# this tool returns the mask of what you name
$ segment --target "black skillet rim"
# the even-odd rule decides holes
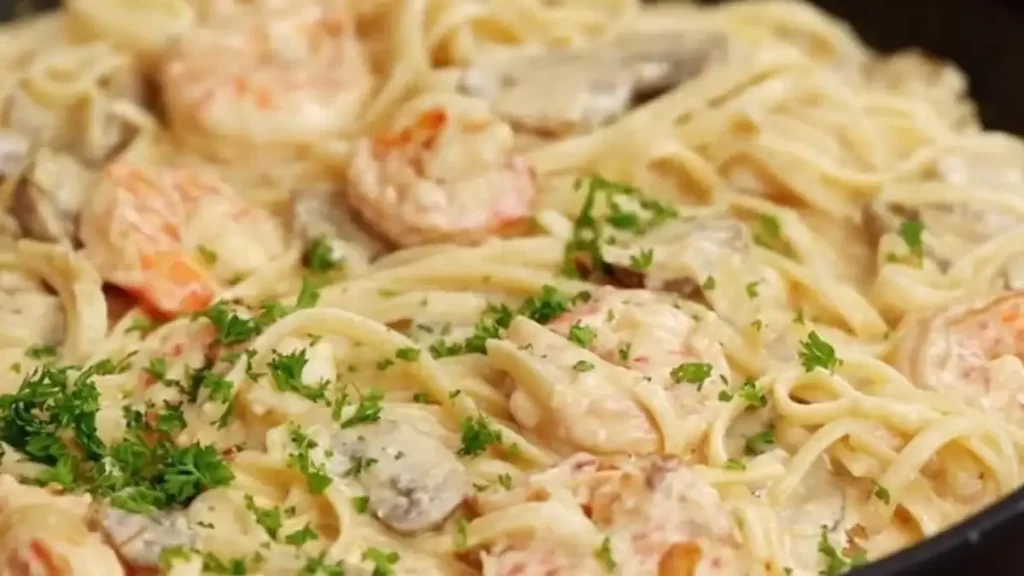
[[[917,46],[957,62],[968,74],[972,95],[979,104],[979,111],[986,127],[1024,135],[1024,5],[1011,0],[814,0],[817,4],[849,22],[869,45],[882,51]],[[1024,574],[1024,546],[1015,536],[1024,533],[1024,491],[1023,487],[970,518],[919,544],[854,571],[855,576],[932,576],[974,574]],[[0,23],[14,17],[19,0],[0,0]],[[35,0],[28,3],[34,7],[33,12],[58,6],[60,0]],[[698,0],[717,4],[723,0]]]

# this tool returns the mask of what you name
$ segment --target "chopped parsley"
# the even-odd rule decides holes
[[[364,472],[368,470],[378,462],[377,459],[370,457],[356,456],[350,459],[350,467],[344,472],[343,476],[356,478]]]
[[[216,343],[226,347],[246,342],[259,334],[268,327],[283,317],[295,311],[315,306],[319,298],[319,293],[312,282],[304,280],[295,305],[289,308],[278,302],[267,301],[262,304],[259,313],[252,317],[237,314],[232,305],[225,301],[216,302],[206,309],[193,315],[194,319],[204,318],[212,324],[216,331]]]
[[[836,357],[835,349],[827,342],[822,339],[816,332],[813,331],[808,334],[807,340],[801,341],[801,346],[798,355],[805,370],[809,372],[819,367],[833,373],[835,369],[842,364],[842,361]]]
[[[223,559],[211,553],[202,553],[203,564],[202,569],[203,573],[212,574],[238,576],[248,574],[251,570],[255,570],[262,566],[264,559],[258,553],[249,558],[241,557]]]
[[[767,405],[768,400],[763,390],[758,385],[756,381],[751,379],[747,379],[742,384],[738,393],[740,397],[752,407],[757,408],[762,408]]]
[[[314,461],[311,455],[311,449],[316,448],[317,444],[297,427],[292,425],[290,432],[290,437],[295,449],[288,457],[287,462],[289,466],[299,471],[306,478],[307,486],[311,494],[321,494],[332,483],[332,479],[327,473],[324,466]]]
[[[739,471],[746,470],[746,466],[743,462],[736,459],[729,458],[724,464],[724,468],[730,470],[737,470]]]
[[[347,418],[343,418],[342,410],[348,403],[348,393],[343,391],[341,397],[335,401],[332,412],[335,421],[339,422],[341,428],[347,428],[379,421],[382,409],[381,402],[383,398],[383,391],[374,388],[361,395],[354,411]]]
[[[923,238],[924,224],[918,220],[906,220],[901,223],[898,232],[900,237],[906,245],[912,257],[918,262],[922,261],[924,256],[924,247]]]
[[[175,546],[161,549],[158,559],[158,566],[168,572],[175,564],[181,562],[188,562],[192,556],[192,552],[187,548],[180,546]]]
[[[0,440],[16,449],[32,461],[49,467],[33,480],[41,484],[56,484],[68,491],[83,491],[107,499],[116,506],[136,513],[186,505],[203,491],[230,483],[235,476],[214,447],[197,444],[179,446],[172,436],[184,427],[184,420],[178,405],[168,404],[161,413],[147,406],[147,412],[125,409],[125,432],[122,439],[109,445],[100,440],[97,427],[100,395],[93,378],[124,372],[129,366],[127,358],[117,362],[107,358],[87,367],[44,365],[27,374],[16,392],[0,396]]]
[[[25,353],[28,358],[36,360],[44,360],[56,358],[58,354],[56,347],[49,345],[34,345],[27,348]]]
[[[797,310],[796,314],[794,316],[793,322],[797,324],[802,325],[806,323],[805,314],[803,308]]]
[[[627,362],[631,360],[632,347],[631,343],[627,343],[620,347],[618,351],[618,356],[621,362]]]
[[[617,564],[613,556],[610,538],[606,536],[599,547],[594,552],[595,557],[605,570],[609,573],[614,573],[617,566]]]
[[[396,357],[402,360],[412,362],[418,360],[421,352],[420,349],[412,347],[405,347],[399,348],[396,352]]]
[[[891,502],[891,496],[888,490],[883,486],[875,482],[875,488],[873,492],[874,496],[888,506]]]
[[[326,552],[314,557],[308,558],[296,576],[345,576],[346,573],[344,564],[340,563],[329,564],[326,560]]]
[[[353,496],[352,501],[353,507],[356,512],[360,514],[364,514],[368,511],[369,501],[369,497],[365,495],[364,496],[354,497]]]
[[[757,223],[754,229],[753,235],[753,239],[755,243],[768,249],[784,254],[788,254],[788,247],[782,235],[782,226],[778,219],[774,215],[762,213],[758,217]]]
[[[158,382],[167,382],[167,364],[165,358],[152,358],[142,371]]]
[[[276,388],[283,392],[293,392],[314,402],[326,400],[327,381],[322,381],[314,385],[307,385],[302,380],[302,372],[308,363],[307,350],[304,348],[284,355],[276,350],[268,363],[269,374]]]
[[[677,384],[685,382],[697,385],[697,390],[701,390],[705,382],[712,375],[712,365],[708,363],[687,362],[678,365],[671,370],[670,375],[673,382]]]
[[[606,264],[603,255],[603,245],[613,240],[605,233],[610,229],[622,233],[641,235],[678,216],[677,211],[672,207],[642,196],[638,190],[628,185],[611,181],[599,176],[579,180],[576,185],[576,191],[585,190],[585,198],[580,211],[573,224],[572,234],[564,249],[562,270],[564,275],[572,277],[580,276],[582,272],[601,272]],[[645,269],[651,264],[642,253],[638,260],[633,262],[634,268]],[[600,216],[596,215],[599,198],[603,199],[604,213]]]
[[[547,324],[579,304],[589,301],[591,297],[589,292],[583,291],[571,296],[561,292],[555,287],[544,284],[539,295],[531,297],[524,301],[516,312],[519,315],[525,316],[540,324]]]
[[[715,289],[716,285],[716,281],[714,276],[708,276],[702,284],[701,286],[703,291],[710,291]]]
[[[568,335],[568,340],[573,343],[581,347],[586,348],[590,346],[596,338],[596,332],[591,328],[578,321],[571,326]]]
[[[294,546],[299,547],[308,542],[316,540],[319,538],[318,533],[308,524],[300,529],[285,535],[284,539],[285,543]]]
[[[587,372],[593,370],[595,367],[593,363],[584,360],[580,360],[574,364],[573,369],[578,372]]]
[[[254,499],[251,495],[246,494],[244,498],[246,508],[254,517],[256,521],[267,533],[271,538],[276,540],[283,523],[281,510],[276,507],[266,508],[262,508],[256,505]]]
[[[465,518],[459,518],[456,523],[455,530],[453,537],[453,546],[455,550],[460,551],[466,548],[468,544],[468,523]]]
[[[475,457],[486,451],[489,446],[502,444],[502,435],[500,430],[493,428],[486,418],[482,414],[476,417],[466,417],[461,423],[461,437],[462,445],[457,453],[464,456]]]
[[[747,296],[752,299],[756,298],[758,295],[758,287],[759,281],[753,281],[746,284],[745,289]]]
[[[197,251],[201,259],[209,266],[215,265],[218,261],[218,257],[217,253],[213,250],[203,245],[198,245]]]
[[[824,562],[824,567],[820,570],[819,574],[823,576],[837,576],[855,567],[866,564],[867,560],[865,553],[862,551],[857,551],[848,557],[834,547],[829,540],[827,526],[822,526],[821,533],[818,545],[818,551]]]
[[[341,267],[342,260],[336,257],[329,241],[325,236],[318,236],[311,241],[304,255],[305,266],[311,271],[318,273],[325,273],[333,271]]]
[[[649,269],[653,262],[653,249],[643,249],[637,254],[630,256],[630,265],[632,269],[641,272]]]
[[[775,443],[775,433],[773,429],[769,428],[746,438],[745,445],[745,452],[749,455],[754,456],[762,454],[771,448]]]
[[[501,338],[503,331],[507,329],[516,315],[521,315],[541,324],[547,324],[580,303],[589,301],[591,296],[589,292],[583,291],[572,296],[566,295],[553,286],[545,285],[539,294],[525,300],[518,309],[514,310],[504,305],[489,305],[474,328],[473,334],[461,342],[454,342],[443,339],[436,340],[427,348],[434,359],[472,353],[486,354],[486,340]]]
[[[155,327],[155,323],[150,319],[144,316],[139,315],[134,318],[129,326],[125,331],[127,333],[137,332],[141,335],[145,336],[147,334]]]
[[[383,550],[371,547],[363,551],[362,560],[371,562],[374,566],[371,576],[395,576],[395,571],[394,566],[398,563],[400,556],[398,552]]]

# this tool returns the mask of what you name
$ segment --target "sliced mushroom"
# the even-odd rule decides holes
[[[878,198],[864,205],[862,212],[862,226],[872,247],[872,254],[876,251],[880,239],[885,235],[897,233],[903,222],[910,220],[921,221],[921,214],[918,210],[898,204],[885,202],[882,198]],[[925,246],[926,255],[935,262],[940,270],[945,271],[952,264],[949,260],[941,256],[931,246]]]
[[[438,441],[410,426],[390,421],[381,421],[373,424],[342,430],[334,435],[332,443],[334,454],[328,469],[338,477],[354,476],[366,491],[370,508],[382,522],[397,532],[404,534],[415,534],[437,527],[462,503],[469,493],[471,485],[465,470],[454,454]]]
[[[640,237],[620,239],[618,243],[605,249],[606,274],[618,285],[629,288],[640,287],[658,290],[677,289],[683,296],[694,297],[700,295],[700,286],[710,276],[714,275],[716,264],[727,254],[739,255],[746,254],[752,246],[749,230],[739,221],[725,216],[701,219],[672,221]],[[642,250],[658,251],[658,255],[652,259],[651,265],[641,272],[635,270],[632,262],[635,255]]]
[[[616,118],[628,109],[633,90],[634,81],[630,70],[602,53],[560,51],[534,55],[512,57],[497,61],[483,63],[466,71],[460,79],[460,89],[468,94],[490,100],[496,113],[517,129],[548,137],[559,137],[591,130]]]
[[[309,259],[311,249],[315,241],[323,241],[329,250],[332,261],[341,263],[352,272],[357,272],[363,269],[374,259],[386,250],[385,244],[362,229],[345,203],[344,196],[329,188],[314,188],[293,193],[291,200],[292,215],[295,231],[302,240],[306,253],[304,258]]]
[[[158,568],[161,552],[174,548],[193,548],[196,544],[196,536],[189,526],[185,513],[179,510],[161,511],[148,514],[129,512],[107,504],[99,505],[95,513],[95,519],[110,543],[121,558],[134,568]]]
[[[966,252],[1024,223],[1012,216],[984,206],[959,204],[940,205],[936,204],[913,207],[887,202],[882,198],[877,198],[863,208],[863,226],[869,238],[876,246],[882,235],[898,233],[905,221],[920,221],[929,238],[923,245],[924,256],[935,264],[939,271],[944,272]]]
[[[30,152],[30,142],[20,135],[13,132],[0,132],[0,178],[8,177],[18,173],[27,162]]]
[[[39,241],[70,245],[74,234],[73,222],[63,219],[50,197],[33,181],[29,178],[21,178],[15,185],[11,202],[11,211],[20,225],[22,234]]]
[[[479,62],[461,75],[458,89],[468,94],[489,100],[498,114],[519,130],[547,137],[559,137],[588,131],[613,120],[630,108],[635,101],[649,98],[672,88],[699,73],[724,44],[722,36],[712,34],[687,36],[677,32],[652,34],[627,34],[606,43],[580,49],[509,55]]]
[[[0,345],[4,346],[21,347],[39,344],[50,346],[57,346],[63,341],[65,330],[65,319],[64,310],[60,299],[46,291],[45,287],[22,273],[12,270],[0,270]]]
[[[93,178],[93,173],[68,155],[49,149],[40,149],[14,179],[9,209],[19,226],[19,232],[23,236],[44,242],[49,242],[74,247],[80,245],[77,236],[77,221],[85,196],[85,191]]]
[[[709,63],[724,53],[727,45],[725,36],[717,33],[658,31],[651,33],[625,33],[613,39],[609,50],[631,69],[635,83],[633,97],[638,100],[649,98],[670,90],[701,73]]]

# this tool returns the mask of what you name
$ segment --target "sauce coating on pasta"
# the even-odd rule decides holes
[[[0,27],[0,190],[0,496],[0,573],[15,576],[261,575],[268,576],[834,576],[929,538],[1018,488],[1024,444],[1024,235],[1024,146],[1018,138],[983,130],[957,67],[915,50],[883,55],[868,49],[848,26],[804,3],[742,2],[708,6],[609,2],[256,0],[72,0],[61,11]]]

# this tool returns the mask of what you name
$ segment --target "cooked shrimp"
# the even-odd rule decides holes
[[[487,341],[488,357],[495,367],[508,373],[514,389],[509,399],[509,410],[521,428],[566,451],[585,450],[598,453],[625,453],[644,454],[658,451],[663,445],[660,431],[651,415],[637,397],[637,389],[646,389],[649,393],[652,385],[645,382],[641,374],[614,365],[521,315],[512,321],[504,339]]]
[[[81,216],[81,235],[87,255],[105,280],[131,292],[156,311],[171,315],[199,310],[211,302],[218,290],[218,280],[231,280],[254,271],[284,250],[283,232],[269,213],[247,205],[224,183],[214,178],[179,169],[147,169],[123,163],[109,165]]]
[[[352,122],[374,83],[344,0],[329,0],[303,3],[269,3],[193,28],[178,39],[165,58],[162,74],[163,96],[172,131],[182,141],[210,157],[230,161],[244,159],[250,162],[254,156],[299,159],[313,142],[338,133]]]
[[[550,576],[622,574],[657,574],[663,576],[710,574],[721,576],[747,573],[747,562],[733,533],[734,522],[715,489],[674,458],[661,456],[597,458],[580,452],[548,470],[532,475],[524,486],[509,493],[478,497],[476,505],[484,514],[523,503],[550,500],[569,506],[575,504],[606,537],[600,547],[547,536],[541,532],[496,542],[484,557],[484,575],[489,576]]]
[[[589,349],[610,362],[639,371],[654,379],[667,377],[672,368],[684,363],[706,363],[710,365],[709,378],[728,380],[730,371],[720,344],[711,337],[707,327],[652,292],[641,290],[621,290],[605,287],[598,290],[588,302],[554,320],[549,327],[568,338],[576,325],[592,329],[595,337],[587,344]]]
[[[150,514],[133,513],[108,506],[102,506],[97,510],[98,522],[111,544],[115,548],[122,559],[133,568],[158,568],[161,553],[165,550],[179,547],[188,549],[195,545],[196,536],[189,526],[184,511],[157,512]]]
[[[522,317],[512,320],[504,340],[488,341],[488,356],[494,366],[509,373],[514,386],[508,408],[519,426],[545,436],[548,441],[561,441],[589,452],[642,454],[664,450],[672,453],[689,448],[702,437],[720,403],[716,398],[730,383],[731,372],[720,344],[714,337],[709,324],[696,320],[651,291],[602,288],[586,303],[554,320],[547,329]]]
[[[11,576],[121,576],[123,572],[115,553],[104,543],[99,535],[89,531],[86,521],[89,505],[89,496],[65,496],[54,494],[43,488],[21,485],[12,476],[0,475],[0,573]]]
[[[549,328],[569,339],[585,344],[587,348],[605,360],[641,374],[652,384],[664,389],[672,405],[680,440],[686,445],[691,445],[702,436],[720,403],[716,397],[731,384],[731,371],[722,348],[708,323],[699,321],[672,305],[665,298],[649,291],[602,288],[595,292],[591,300],[554,320]],[[592,338],[579,339],[579,333],[593,334]]]
[[[535,177],[524,158],[512,154],[514,135],[510,127],[493,116],[482,101],[462,99],[457,113],[450,107],[430,107],[420,111],[409,123],[400,123],[393,129],[357,143],[348,172],[348,197],[354,208],[375,228],[394,243],[405,246],[437,242],[475,243],[509,230],[529,217],[536,194]]]
[[[1018,426],[1024,426],[1024,369],[1020,358],[1024,353],[1024,291],[1012,291],[961,303],[910,324],[898,351],[897,364],[917,386],[950,395],[986,410],[1006,413]]]

